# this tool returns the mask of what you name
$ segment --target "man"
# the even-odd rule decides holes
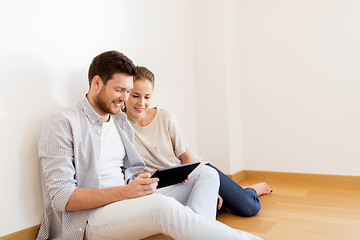
[[[215,220],[216,201],[219,184],[216,172],[209,168],[204,167],[197,171],[196,175],[184,184],[156,190],[158,178],[151,178],[149,173],[142,172],[144,163],[132,144],[134,136],[133,131],[125,116],[120,110],[121,105],[126,101],[133,86],[133,79],[135,68],[131,60],[119,52],[109,51],[96,56],[89,67],[89,90],[85,98],[73,107],[54,114],[40,130],[38,146],[45,213],[37,239],[139,239],[158,233],[163,233],[178,239],[259,239],[255,236],[230,228]]]

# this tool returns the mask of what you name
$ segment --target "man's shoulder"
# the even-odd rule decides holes
[[[53,116],[54,118],[65,119],[74,120],[78,118],[83,115],[84,115],[84,111],[83,111],[80,103],[76,103],[76,104],[70,107],[63,108],[54,113]]]
[[[82,117],[80,116],[84,115],[83,111],[82,111],[80,103],[78,103],[70,107],[60,109],[53,113],[44,124],[44,126],[51,125],[51,126],[56,125],[62,124],[67,124],[71,122],[77,121]]]

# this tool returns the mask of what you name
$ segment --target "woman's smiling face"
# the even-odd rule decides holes
[[[145,112],[149,107],[151,103],[151,99],[153,91],[153,83],[150,81],[146,79],[138,79],[140,80],[135,80],[133,84],[133,88],[130,93],[128,100],[126,103],[126,112],[128,115],[129,119],[136,119],[145,115]]]

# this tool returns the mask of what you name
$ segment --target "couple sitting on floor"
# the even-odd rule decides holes
[[[208,162],[199,166],[183,184],[157,189],[158,178],[150,178],[150,172],[158,169],[197,161],[198,157],[192,154],[185,143],[174,115],[168,111],[156,108],[149,108],[154,86],[154,75],[144,67],[135,67],[131,60],[119,52],[109,51],[101,54],[94,58],[89,69],[89,91],[82,101],[73,107],[54,113],[41,129],[39,134],[38,151],[40,162],[45,215],[37,239],[139,239],[159,233],[165,234],[177,239],[261,239],[256,236],[227,226],[216,220],[217,211],[221,206],[240,216],[253,216],[261,209],[258,196],[271,192],[270,187],[264,183],[259,183],[244,189]]]

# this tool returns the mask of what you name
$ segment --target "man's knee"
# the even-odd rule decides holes
[[[148,207],[155,211],[162,211],[167,209],[168,210],[181,207],[182,205],[177,201],[174,198],[162,195],[163,194],[153,194],[149,196],[148,203],[147,202]]]

